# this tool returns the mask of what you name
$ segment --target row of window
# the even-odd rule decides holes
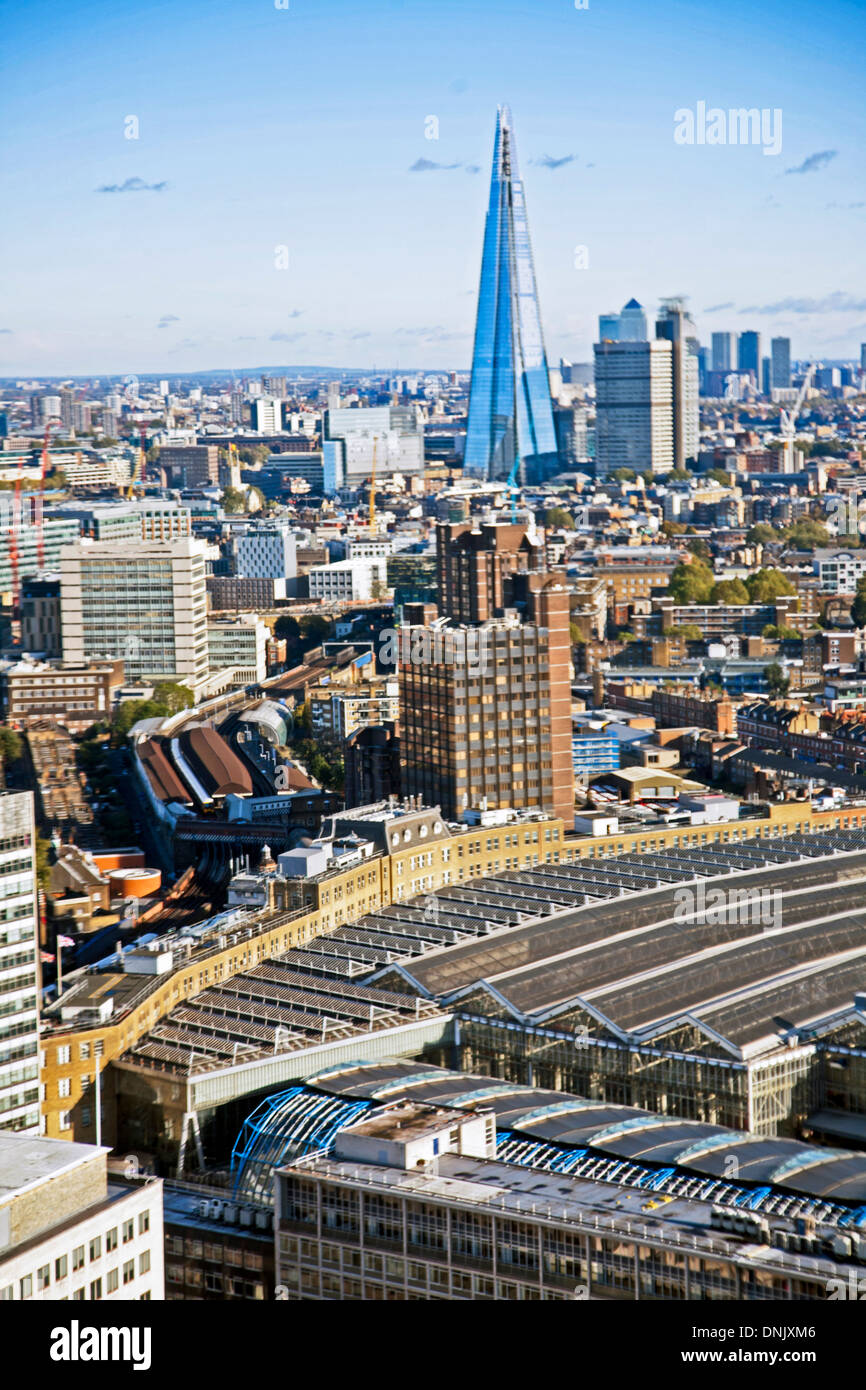
[[[97,1300],[103,1298],[103,1288],[106,1296],[116,1292],[120,1285],[121,1276],[124,1287],[133,1282],[136,1276],[136,1259],[132,1259],[106,1272],[104,1277],[97,1277],[89,1282],[89,1300]],[[52,1271],[50,1263],[37,1269],[34,1274],[25,1275],[18,1282],[18,1297],[22,1300],[45,1294],[52,1286]],[[54,1281],[60,1283],[68,1277],[68,1256],[63,1256],[54,1261]],[[138,1275],[143,1276],[151,1270],[150,1250],[141,1252],[138,1258]],[[84,1264],[83,1247],[79,1247],[73,1254],[72,1272],[80,1270]],[[71,1296],[74,1301],[88,1299],[87,1282],[73,1289]],[[15,1283],[0,1288],[0,1300],[9,1301],[15,1298]],[[75,1262],[80,1255],[80,1263]]]

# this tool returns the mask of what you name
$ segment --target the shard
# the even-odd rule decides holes
[[[489,205],[486,221],[473,358],[464,473],[475,478],[533,482],[548,476],[557,467],[557,445],[523,185],[519,175],[510,108],[503,106],[498,109]]]

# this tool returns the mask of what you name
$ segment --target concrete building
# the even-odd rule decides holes
[[[219,450],[217,444],[205,445],[167,445],[160,448],[158,463],[165,477],[166,485],[186,489],[191,489],[217,485],[219,481]]]
[[[43,574],[26,577],[21,584],[20,612],[21,616],[21,645],[23,651],[51,659],[59,658],[62,653],[62,642],[60,608],[60,574]]]
[[[31,718],[58,718],[70,729],[84,729],[96,722],[107,720],[111,713],[114,694],[124,682],[124,664],[122,660],[93,661],[81,664],[35,662],[23,660],[16,662],[0,662],[0,702],[5,720],[16,722]]]
[[[251,410],[253,429],[258,433],[264,435],[271,435],[278,434],[283,430],[282,403],[278,397],[270,397],[260,396],[251,403]]]
[[[781,389],[785,390],[791,388],[791,338],[775,337],[771,341],[771,361],[770,384],[771,389]]]
[[[716,373],[729,373],[734,367],[734,335],[730,332],[714,332],[712,336],[712,371]]]
[[[40,1123],[39,1052],[39,992],[41,985],[38,933],[38,911],[33,793],[0,792],[0,889],[4,901],[0,921],[0,1120],[0,1130],[38,1131]]]
[[[347,740],[344,748],[346,805],[350,808],[385,801],[400,794],[400,780],[399,739],[395,722],[360,729]]]
[[[35,1136],[0,1135],[0,1301],[101,1301],[160,1300],[164,1298],[162,1184],[156,1177],[141,1181],[122,1180],[107,1172],[107,1148]]]
[[[82,541],[64,548],[60,559],[63,660],[84,665],[96,657],[123,657],[127,678],[183,680],[195,687],[206,682],[208,674],[208,649],[204,543],[188,538],[144,543],[133,552],[123,543]]]
[[[345,560],[310,568],[308,576],[310,597],[328,601],[365,600],[384,595],[387,585],[387,564],[384,558],[371,557],[363,560]]]
[[[38,530],[35,520],[32,496],[24,494],[21,506],[22,514],[17,530],[18,563],[17,568],[19,584],[23,584],[25,579],[36,575],[40,570],[57,571],[61,549],[79,537],[79,521],[75,518],[44,514],[42,526],[42,543],[43,565],[39,563],[40,552]],[[0,532],[4,537],[0,550],[0,594],[12,592],[13,576],[8,535],[11,519],[12,495],[6,492],[0,499]]]
[[[596,475],[602,479],[622,467],[638,472],[668,472],[673,468],[675,455],[674,418],[673,344],[664,338],[644,342],[619,342],[603,341],[594,347],[597,415],[596,426]]]
[[[332,743],[341,744],[362,729],[387,723],[395,724],[400,718],[399,682],[396,677],[379,676],[368,679],[361,684],[337,689],[331,685],[315,687],[310,690],[308,696],[314,736],[324,739]]]
[[[560,573],[517,572],[508,579],[504,614],[472,628],[464,625],[407,628],[399,662],[401,751],[404,792],[421,797],[426,804],[439,804],[448,819],[459,820],[471,808],[533,808],[571,819],[575,803],[571,754],[569,596]]]
[[[207,624],[208,648],[208,661],[211,674],[234,667],[233,688],[241,688],[247,685],[261,683],[267,676],[267,659],[266,650],[269,633],[268,627],[256,614],[245,614],[233,619],[222,620],[209,618]]]
[[[236,574],[243,578],[279,580],[295,579],[297,572],[296,540],[292,527],[287,523],[273,521],[255,523],[235,534],[233,540]]]
[[[382,479],[395,474],[419,475],[424,469],[424,435],[420,411],[414,406],[382,406],[369,408],[329,408],[326,413],[323,447],[324,491],[329,494],[342,487],[357,488],[369,479],[373,471],[374,451],[377,478]]]
[[[548,1090],[394,1062],[389,1066],[352,1064],[313,1076],[303,1089],[280,1096],[250,1142],[240,1184],[273,1182],[277,1297],[285,1300],[466,1301],[678,1300],[697,1301],[826,1300],[833,1285],[858,1288],[866,1252],[854,1215],[864,1179],[863,1155],[817,1151],[789,1141],[753,1142],[721,1126],[695,1125],[609,1102],[566,1099]],[[837,1200],[834,1178],[856,1171],[847,1199]],[[744,1167],[751,1184],[725,1177]],[[315,1107],[327,1114],[327,1126],[315,1127]],[[292,1158],[280,1168],[277,1153]]]
[[[672,298],[663,302],[662,310],[656,324],[656,339],[670,342],[672,346],[671,358],[674,465],[680,470],[688,463],[697,461],[699,450],[699,378],[698,343],[696,327],[682,299]]]
[[[505,586],[507,577],[519,571],[524,572],[543,568],[543,551],[535,533],[524,524],[507,524],[483,521],[479,526],[468,523],[441,523],[437,529],[437,581],[440,612],[459,623],[484,623],[504,610],[505,602]]]

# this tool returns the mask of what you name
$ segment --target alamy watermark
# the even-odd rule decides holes
[[[399,628],[384,628],[379,635],[378,659],[383,666],[390,667],[413,665],[455,666],[465,670],[470,675],[482,674],[488,669],[489,635],[485,629],[447,629],[407,626]]]
[[[782,150],[782,108],[734,108],[726,110],[718,107],[710,107],[701,99],[694,108],[680,108],[674,114],[674,142],[681,145],[744,145],[761,146],[764,156],[777,156]]]
[[[675,910],[673,916],[679,922],[696,919],[702,924],[717,925],[733,922],[743,925],[777,927],[782,924],[782,897],[779,891],[748,887],[738,888],[707,887],[702,879],[695,884],[678,886],[674,892]]]

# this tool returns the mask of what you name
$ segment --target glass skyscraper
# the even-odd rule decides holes
[[[557,470],[557,450],[546,355],[543,341],[523,184],[519,176],[510,110],[506,105],[498,109],[489,205],[486,221],[473,358],[465,462],[465,474],[478,478],[535,481]]]

